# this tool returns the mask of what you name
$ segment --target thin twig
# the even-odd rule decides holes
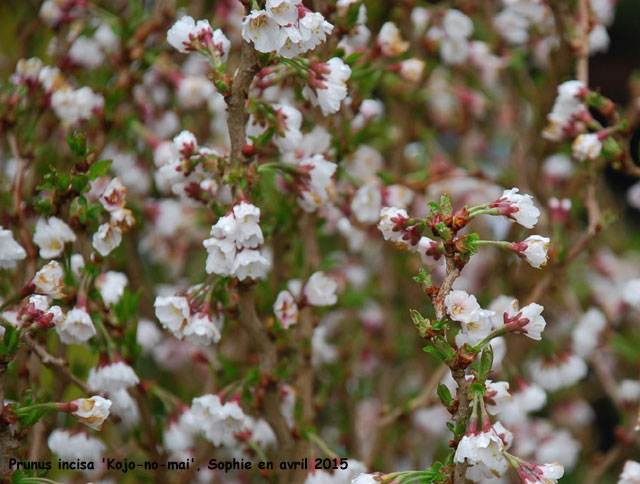
[[[579,9],[578,13],[579,17],[581,38],[580,46],[578,54],[576,70],[577,74],[577,80],[581,81],[588,87],[588,82],[589,66],[588,62],[589,58],[589,0],[579,0]]]
[[[13,194],[14,209],[17,219],[17,225],[21,239],[27,253],[28,259],[31,265],[37,256],[37,251],[26,228],[24,211],[22,205],[22,191],[24,176],[24,172],[26,168],[27,164],[26,160],[21,156],[16,138],[13,133],[9,133],[7,136],[12,155],[16,161],[17,166],[16,170]],[[29,268],[25,273],[30,274],[34,272],[35,266]]]
[[[57,372],[67,380],[72,382],[86,394],[89,395],[93,392],[87,385],[69,370],[67,361],[61,358],[55,357],[49,353],[39,344],[27,334],[23,334],[21,338],[22,342],[32,350],[40,359],[42,364],[47,367],[55,369]]]
[[[440,365],[434,372],[421,393],[409,401],[408,405],[396,407],[396,408],[383,416],[377,423],[378,427],[386,427],[392,424],[401,417],[412,413],[418,409],[427,405],[432,401],[434,393],[438,385],[447,372],[448,367],[444,365]]]

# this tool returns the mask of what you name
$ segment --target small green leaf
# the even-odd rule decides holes
[[[364,52],[353,52],[353,53],[347,56],[344,60],[345,63],[351,65],[357,62],[364,54]]]
[[[99,177],[106,175],[112,163],[112,160],[99,160],[92,165],[89,170],[88,174],[89,180],[93,181],[94,180]]]
[[[453,403],[453,399],[449,390],[447,386],[443,384],[439,384],[437,389],[437,393],[439,397],[442,402],[446,407],[450,407]]]
[[[492,367],[493,363],[493,350],[491,345],[487,345],[483,350],[479,363],[478,375],[481,381],[485,381]]]

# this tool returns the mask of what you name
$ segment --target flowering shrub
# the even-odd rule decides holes
[[[17,47],[4,49],[12,70],[0,82],[0,481],[16,483],[86,482],[449,483],[639,483],[640,266],[636,209],[640,209],[637,80],[631,83],[634,99],[627,108],[610,99],[621,97],[589,82],[589,55],[607,51],[616,0],[514,0],[438,2],[336,0],[222,0],[213,2],[45,0],[36,12],[23,5]],[[613,174],[629,188],[624,199],[608,181]]]

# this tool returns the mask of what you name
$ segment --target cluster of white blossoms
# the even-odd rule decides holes
[[[210,238],[205,240],[203,244],[208,253],[206,264],[206,273],[236,277],[240,280],[265,278],[270,266],[270,262],[260,248],[264,241],[262,231],[259,225],[260,209],[249,202],[242,201],[234,206],[229,213],[219,219],[216,224],[211,227]]]
[[[214,58],[219,62],[226,62],[230,47],[230,41],[224,34],[221,29],[217,29],[213,30],[208,20],[199,20],[196,22],[191,16],[183,16],[171,27],[167,33],[167,42],[181,53],[186,53],[203,49],[211,53]]]
[[[35,232],[33,238],[34,243],[40,248],[39,254],[42,259],[49,259],[59,257],[62,253],[64,249],[65,243],[76,241],[76,237],[72,229],[63,221],[56,217],[49,217],[48,219],[40,218],[36,224]]]
[[[81,35],[74,40],[67,54],[70,60],[74,65],[91,69],[96,68],[103,64],[107,55],[116,51],[119,46],[119,38],[107,23],[101,22],[95,31],[92,37]]]
[[[320,13],[311,11],[302,4],[302,0],[267,0],[264,10],[252,10],[250,14],[244,17],[242,23],[242,37],[248,42],[252,42],[256,50],[266,53],[275,51],[279,55],[286,58],[292,58],[313,49],[326,40],[327,35],[332,32],[333,27]]]
[[[420,253],[423,263],[430,266],[436,263],[444,251],[442,243],[421,235],[415,231],[416,226],[407,226],[410,217],[405,209],[394,207],[383,207],[380,213],[378,227],[385,240],[392,241],[400,250],[409,250]],[[537,224],[541,211],[534,205],[532,196],[519,194],[519,188],[512,188],[504,191],[501,197],[492,203],[479,207],[486,211],[478,212],[493,215],[500,215],[527,228],[532,228]],[[504,243],[504,245],[535,268],[541,268],[547,264],[550,239],[539,235],[531,235],[524,240],[512,243]]]
[[[491,425],[487,423],[481,430],[474,429],[472,424],[459,443],[453,460],[458,463],[467,462],[468,464],[466,477],[476,482],[480,482],[485,479],[504,475],[509,465],[504,453],[512,445],[513,436],[499,421]]]
[[[303,96],[307,99],[315,106],[319,106],[324,116],[335,113],[340,109],[341,102],[347,97],[347,87],[346,83],[351,75],[351,69],[341,58],[335,57],[323,63],[314,63],[308,71],[310,77],[302,92]]]
[[[92,244],[94,248],[101,256],[106,257],[113,250],[121,244],[123,232],[127,231],[134,226],[135,220],[131,211],[125,208],[126,202],[126,194],[127,190],[118,177],[111,179],[104,177],[99,182],[92,185],[92,195],[96,196],[98,200],[109,215],[109,221],[100,225],[92,238]]]
[[[299,309],[305,305],[316,306],[327,306],[334,305],[337,301],[337,284],[334,279],[325,275],[323,272],[315,272],[306,282],[302,287],[300,280],[291,280],[287,285],[288,289],[281,291],[278,295],[273,307],[275,316],[279,320],[283,327],[287,328],[298,322]]]
[[[112,403],[111,408],[111,412],[120,417],[120,422],[122,426],[129,428],[136,424],[139,419],[139,410],[137,405],[134,400],[128,392],[127,389],[139,383],[139,379],[134,370],[116,354],[111,362],[106,358],[101,359],[98,365],[90,370],[87,380],[87,384],[91,390],[101,392],[107,395]]]
[[[527,0],[503,0],[504,8],[493,18],[493,25],[496,30],[509,44],[517,46],[526,44],[530,39],[529,31],[535,28],[536,32],[553,32],[554,26],[554,18],[548,5],[543,2]]]
[[[193,311],[189,299],[184,296],[158,296],[154,303],[156,316],[164,328],[171,332],[177,339],[184,339],[196,345],[207,346],[220,340],[221,335],[220,331],[224,320],[222,314],[212,314],[208,304],[204,304],[199,311]]]
[[[96,335],[96,329],[86,306],[86,301],[80,299],[74,308],[67,312],[66,317],[61,323],[56,325],[56,330],[61,342],[65,344],[81,344],[86,342],[91,338]]]
[[[16,71],[12,77],[12,82],[17,84],[40,85],[47,97],[47,101],[57,116],[66,123],[73,125],[90,118],[101,113],[104,106],[104,99],[102,95],[94,93],[90,87],[86,86],[75,89],[68,82],[57,67],[44,66],[40,58],[32,58],[18,64]]]
[[[459,10],[455,9],[449,9],[444,12],[439,22],[435,21],[433,25],[426,31],[425,37],[428,42],[439,46],[439,50],[440,56],[443,62],[450,65],[459,65],[465,62],[469,59],[472,44],[470,38],[474,30],[473,21],[465,14]],[[412,20],[418,33],[423,33],[432,17],[426,11],[416,8],[412,13]]]
[[[593,119],[586,106],[584,100],[589,91],[582,81],[571,80],[558,86],[558,94],[551,112],[547,116],[548,124],[543,133],[544,138],[554,141],[566,139],[573,139],[573,157],[578,161],[598,159],[603,148],[603,140],[610,134],[606,129],[593,133],[585,133],[588,123]]]
[[[585,361],[577,355],[570,353],[563,353],[552,358],[540,358],[530,362],[528,366],[529,373],[533,381],[543,388],[550,391],[554,391],[571,386],[586,377],[588,371],[588,367]]]
[[[466,343],[473,345],[478,343],[489,335],[492,329],[492,321],[491,317],[495,315],[493,311],[482,309],[474,296],[469,294],[464,291],[454,290],[449,293],[445,300],[445,304],[449,317],[453,320],[461,323],[461,331],[456,337],[456,343],[460,346]]]
[[[235,442],[235,435],[241,432],[245,427],[246,416],[236,401],[230,401],[223,403],[218,395],[207,394],[193,399],[190,408],[181,415],[176,424],[170,425],[165,433],[165,442],[175,451],[184,450],[192,446],[194,436],[201,434],[215,446],[232,446]]]
[[[495,311],[482,309],[474,296],[460,290],[453,290],[445,297],[445,304],[449,317],[453,320],[461,323],[461,331],[456,337],[456,344],[461,345],[467,343],[471,345],[477,344],[489,335],[493,329],[504,328],[510,332],[521,333],[534,340],[540,340],[542,332],[547,324],[541,314],[544,308],[536,303],[532,303],[519,310],[517,300],[512,301],[503,312],[499,313]]]
[[[85,462],[92,462],[96,470],[106,449],[106,445],[99,439],[89,436],[85,432],[81,432],[59,429],[55,429],[50,434],[47,440],[47,444],[51,452],[57,455],[59,459],[67,461],[74,461],[78,459]]]

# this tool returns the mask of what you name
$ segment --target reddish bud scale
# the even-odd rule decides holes
[[[53,313],[46,313],[34,320],[35,324],[41,329],[43,330],[47,330],[52,328],[55,327],[55,323],[52,322],[54,315]]]
[[[448,224],[453,231],[456,232],[462,229],[470,222],[469,213],[468,208],[464,207],[454,213],[451,218],[451,222]]]
[[[254,145],[249,144],[245,144],[242,149],[242,154],[246,157],[250,157],[255,155],[257,151]]]
[[[410,245],[415,246],[418,244],[423,232],[422,224],[417,224],[408,228],[402,238],[410,244]],[[394,231],[396,230],[394,226]]]
[[[442,256],[444,252],[444,244],[441,242],[437,241],[433,241],[429,246],[429,248],[425,251],[426,255],[428,255],[434,258],[435,260],[439,260]]]

